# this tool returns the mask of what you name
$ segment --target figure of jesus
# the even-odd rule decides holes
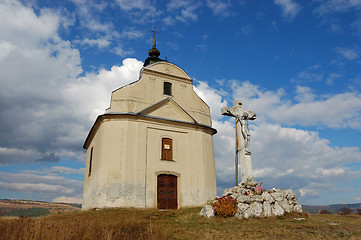
[[[223,107],[221,110],[223,115],[235,117],[236,126],[237,142],[237,150],[238,152],[244,149],[246,154],[250,154],[249,150],[248,149],[250,142],[250,132],[248,126],[248,120],[252,120],[256,119],[256,113],[252,111],[245,111],[243,108],[242,101],[238,100],[234,101],[234,106],[233,108],[227,107]]]

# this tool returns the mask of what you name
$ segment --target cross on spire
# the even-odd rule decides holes
[[[153,30],[151,30],[153,33],[153,43],[152,48],[156,48],[156,34],[158,34],[157,29],[156,31],[156,27],[154,27]]]
[[[154,27],[153,30],[150,31],[153,32],[153,36],[156,36],[154,35],[158,34],[156,27]]]

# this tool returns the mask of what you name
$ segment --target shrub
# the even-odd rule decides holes
[[[220,198],[216,198],[212,204],[212,208],[213,207],[216,214],[222,217],[231,217],[235,215],[237,211],[237,200],[233,198],[230,196],[224,196]]]
[[[357,214],[360,215],[361,215],[361,209],[357,209]]]
[[[330,210],[326,209],[323,209],[319,211],[319,214],[332,214]]]
[[[340,211],[338,211],[340,215],[347,215],[351,213],[352,211],[350,208],[346,207],[342,207],[342,208],[338,210]]]

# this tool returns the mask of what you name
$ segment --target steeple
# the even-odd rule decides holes
[[[144,65],[145,66],[146,66],[152,63],[160,61],[165,61],[159,58],[160,52],[156,47],[156,35],[158,32],[157,33],[155,26],[153,30],[152,29],[153,35],[153,41],[152,48],[148,50],[148,53],[149,57],[145,60]]]

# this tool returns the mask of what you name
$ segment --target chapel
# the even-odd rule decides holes
[[[139,75],[139,79],[112,92],[110,106],[103,114],[98,116],[89,133],[83,146],[86,151],[86,160],[82,209],[113,207],[123,207],[173,209],[188,207],[201,206],[216,196],[216,180],[213,141],[213,136],[217,131],[211,126],[210,107],[194,92],[192,79],[179,67],[174,64],[159,58],[160,53],[156,46],[156,38],[154,34],[152,47],[148,52],[149,56],[145,61]]]

